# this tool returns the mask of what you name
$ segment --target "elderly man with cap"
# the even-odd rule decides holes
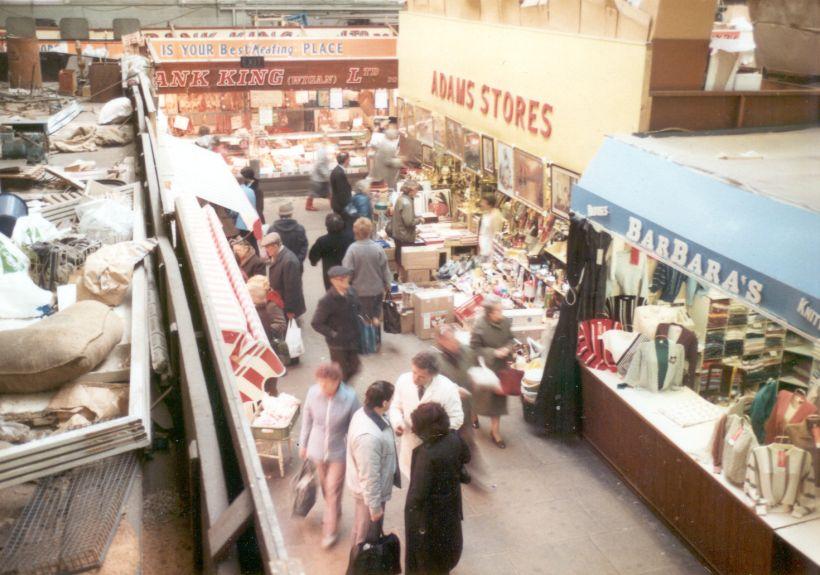
[[[268,270],[269,287],[280,295],[284,305],[284,311],[288,319],[297,318],[305,313],[306,307],[303,292],[301,263],[290,249],[283,245],[282,239],[278,233],[272,232],[263,237],[260,244],[271,264]]]
[[[331,286],[319,302],[311,324],[314,329],[325,337],[330,353],[331,360],[341,365],[344,381],[348,382],[360,369],[359,351],[360,347],[360,335],[359,316],[361,312],[360,301],[355,291],[350,285],[352,270],[342,266],[334,266],[328,272]]]
[[[288,248],[297,258],[301,266],[307,256],[308,250],[308,241],[304,227],[293,218],[294,208],[292,202],[289,201],[279,205],[278,209],[279,219],[274,222],[272,231],[278,233],[284,246]]]

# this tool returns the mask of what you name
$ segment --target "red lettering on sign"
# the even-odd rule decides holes
[[[526,104],[523,98],[519,96],[516,96],[516,106],[515,121],[516,127],[521,127],[519,128],[525,129],[524,118],[526,111]]]
[[[490,91],[490,87],[483,85],[481,89],[481,93],[482,103],[480,110],[481,113],[486,116],[489,111],[489,101],[487,96]]]
[[[357,67],[352,67],[349,69],[349,73],[347,81],[350,84],[358,84],[362,82],[362,78],[360,73],[360,69]]]
[[[251,71],[250,78],[248,85],[253,87],[257,86],[261,86],[265,85],[265,81],[267,77],[268,71],[267,69],[255,69]]]
[[[188,87],[207,88],[209,85],[208,78],[209,74],[209,70],[193,70],[191,80]]]
[[[154,78],[157,88],[167,88],[168,86],[166,75],[165,71],[155,71]]]
[[[494,98],[494,118],[498,118],[498,109],[499,99],[501,92],[501,90],[494,88],[493,87],[492,91]]]
[[[544,103],[542,106],[542,120],[545,128],[540,131],[541,135],[546,139],[550,138],[552,131],[552,125],[550,120],[548,116],[552,113],[553,109],[551,105]]]
[[[512,121],[514,116],[514,101],[513,96],[508,92],[504,92],[503,109],[503,113],[504,119],[509,125]]]
[[[219,77],[216,85],[222,87],[226,86],[231,87],[238,85],[237,84],[235,77],[237,70],[233,69],[220,69],[219,72]]]
[[[528,107],[528,117],[527,128],[530,133],[534,134],[538,134],[538,128],[534,125],[537,119],[537,111],[539,106],[539,102],[535,100],[529,100]]]
[[[466,106],[472,110],[474,106],[474,98],[472,92],[476,84],[472,81],[467,82],[467,95]]]
[[[268,81],[269,86],[278,86],[282,85],[285,73],[284,69],[271,69],[269,74]]]
[[[466,80],[460,79],[456,81],[456,103],[462,106],[466,105],[465,104],[466,96]]]
[[[187,79],[190,72],[186,70],[180,71],[174,70],[171,74],[171,80],[169,86],[173,88],[179,87],[183,87],[187,86]]]
[[[437,81],[438,75],[434,70],[433,74],[431,90],[431,94],[434,96],[438,95],[437,92]]]

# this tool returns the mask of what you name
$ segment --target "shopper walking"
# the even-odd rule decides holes
[[[278,233],[281,238],[283,245],[289,249],[297,258],[301,265],[307,256],[308,244],[305,228],[293,218],[294,208],[293,203],[289,201],[279,205],[278,209],[279,219],[274,222],[272,231]]]
[[[396,382],[396,393],[391,409],[390,419],[397,436],[401,436],[399,462],[401,472],[409,478],[412,451],[422,442],[412,430],[411,414],[423,403],[436,402],[443,406],[447,413],[451,427],[455,430],[460,428],[464,420],[459,392],[456,384],[438,373],[438,364],[435,355],[430,352],[420,352],[412,358],[411,371],[401,375]]]
[[[347,216],[346,209],[352,198],[352,188],[347,176],[346,171],[349,165],[349,154],[346,152],[341,152],[336,156],[337,164],[333,169],[330,175],[331,199],[331,209],[345,220]]]
[[[246,280],[254,276],[266,274],[266,264],[244,237],[238,236],[231,241],[232,250],[243,275]]]
[[[241,168],[240,172],[241,176],[246,180],[248,186],[250,187],[254,194],[255,200],[255,207],[259,218],[262,225],[266,224],[264,214],[264,196],[260,189],[259,182],[253,168],[249,166]]]
[[[422,218],[415,216],[414,199],[420,187],[418,183],[414,181],[406,181],[402,187],[402,192],[397,199],[393,207],[392,228],[392,236],[395,242],[396,256],[397,265],[401,265],[401,255],[402,247],[407,246],[411,246],[415,243],[416,233],[416,226],[423,221]]]
[[[369,178],[365,178],[356,183],[354,187],[355,193],[351,201],[356,211],[356,218],[366,218],[372,220],[373,212],[372,203],[370,195],[370,189],[371,187]]]
[[[330,164],[330,143],[327,138],[323,138],[320,146],[316,152],[315,158],[310,177],[310,192],[306,200],[305,209],[308,211],[318,211],[314,206],[315,198],[328,198],[330,194],[330,176],[332,168]]]
[[[391,276],[386,255],[383,248],[371,239],[373,228],[372,222],[365,218],[358,218],[352,227],[356,241],[348,248],[343,260],[343,265],[352,270],[352,285],[360,299],[363,318],[375,325],[379,325],[384,294],[390,290]]]
[[[471,334],[471,347],[484,361],[486,366],[497,374],[502,369],[506,368],[513,355],[514,338],[511,331],[511,322],[509,318],[504,317],[500,300],[492,295],[483,301],[484,315],[476,321]],[[500,448],[505,449],[506,445],[501,436],[500,429],[500,417],[507,414],[507,397],[482,387],[475,387],[473,405],[476,415],[489,416],[491,420],[491,428],[490,433],[493,443]],[[478,418],[474,417],[473,424],[476,429],[479,425]]]
[[[475,416],[472,405],[475,386],[469,374],[469,369],[475,365],[475,359],[473,351],[467,346],[460,343],[456,337],[454,328],[450,325],[443,325],[436,332],[435,346],[440,374],[448,378],[458,386],[464,418],[464,422],[458,430],[459,435],[467,445],[472,453],[472,457],[469,470],[473,480],[472,484],[482,487],[486,487],[484,476],[486,472],[476,444],[475,433],[472,423]]]
[[[286,330],[287,323],[280,298],[271,293],[269,281],[267,277],[263,275],[250,276],[246,283],[249,293],[265,332],[269,343],[273,347],[276,341],[283,338]]]
[[[315,466],[325,501],[322,547],[326,549],[334,545],[338,539],[338,524],[342,509],[342,493],[345,476],[347,435],[351,420],[360,404],[353,389],[343,383],[341,369],[337,364],[327,363],[319,365],[315,373],[316,383],[309,388],[303,407],[302,424],[299,441],[300,449],[300,456],[303,460],[309,458]]]
[[[489,261],[493,253],[493,242],[496,235],[502,231],[504,222],[503,216],[497,207],[497,198],[493,195],[485,195],[481,198],[480,205],[482,213],[479,229],[479,256],[485,261]]]
[[[374,181],[385,181],[389,190],[394,191],[396,189],[399,172],[404,163],[398,154],[398,142],[399,134],[396,126],[391,126],[386,129],[384,133],[384,137],[375,142],[371,141],[374,151],[374,164],[373,169],[370,175]]]
[[[242,217],[243,216],[236,214],[236,228],[238,232],[253,248],[257,254],[259,250],[257,241],[252,231]],[[237,181],[246,197],[253,208],[256,213],[256,197],[255,193],[248,183],[250,183],[245,177],[241,175],[237,177]]]
[[[365,405],[353,415],[348,433],[347,467],[346,471],[347,485],[353,495],[355,506],[355,513],[352,537],[352,548],[364,541],[372,523],[382,523],[386,504],[391,498],[393,486],[400,487],[400,475],[398,469],[397,450],[394,432],[386,417],[392,401],[394,386],[386,381],[377,381],[369,386],[365,394]]]
[[[459,562],[463,548],[462,523],[463,516],[461,492],[462,467],[470,461],[470,450],[455,431],[444,407],[436,402],[421,404],[412,414],[413,431],[423,442],[413,450],[410,482],[405,506],[406,562],[405,574],[410,575],[447,575]]]
[[[359,316],[361,312],[359,300],[354,289],[350,287],[351,270],[342,266],[335,266],[327,272],[332,285],[319,301],[311,325],[316,331],[324,336],[329,349],[331,360],[341,365],[343,380],[348,383],[360,368],[360,333]]]
[[[272,232],[263,237],[260,243],[271,263],[268,269],[269,286],[281,297],[285,314],[288,320],[297,318],[305,313],[306,307],[303,293],[301,264],[293,252],[282,244],[282,240],[278,233]]]
[[[341,265],[349,246],[353,243],[353,236],[346,230],[345,223],[337,213],[329,213],[325,219],[326,234],[319,237],[309,251],[308,258],[313,267],[321,260],[324,285],[326,290],[330,288],[330,281],[327,274],[330,268]]]

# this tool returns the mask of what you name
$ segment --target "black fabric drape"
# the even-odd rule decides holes
[[[604,310],[607,274],[604,256],[612,239],[607,233],[596,231],[588,221],[573,215],[571,219],[567,256],[567,277],[572,290],[560,307],[560,315],[537,397],[535,425],[549,433],[563,435],[577,433],[580,429],[581,406],[580,377],[575,358],[577,343],[578,323],[583,320],[601,316]]]

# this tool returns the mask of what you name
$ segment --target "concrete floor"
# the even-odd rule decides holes
[[[502,419],[502,432],[508,447],[500,451],[487,438],[488,420],[483,419],[478,444],[489,471],[490,490],[484,492],[468,486],[464,490],[464,553],[454,575],[607,574],[701,574],[710,572],[582,440],[559,441],[535,436],[523,421],[519,399],[509,398],[509,415]],[[291,495],[290,480],[299,463],[295,459],[286,467],[286,478],[280,478],[278,468],[268,462],[263,463],[290,555],[303,561],[307,575],[340,575],[346,570],[353,502],[345,495],[340,544],[327,552],[320,549],[322,500],[304,520],[290,517]],[[304,282],[308,312],[304,317],[303,335],[308,353],[280,382],[280,390],[303,398],[312,381],[312,370],[329,357],[323,338],[308,326],[317,301],[324,292],[320,268],[305,267]],[[395,380],[399,374],[409,370],[411,355],[430,346],[412,335],[386,335],[380,355],[363,357],[363,370],[353,382],[361,397],[366,386],[376,379]],[[310,244],[323,232],[328,202],[318,201],[321,212],[304,212],[304,198],[293,198],[297,219],[306,227]],[[385,530],[397,532],[403,541],[403,504],[406,494],[406,489],[395,491],[386,513]],[[268,223],[273,221],[277,205],[286,199],[268,197],[264,206]]]

